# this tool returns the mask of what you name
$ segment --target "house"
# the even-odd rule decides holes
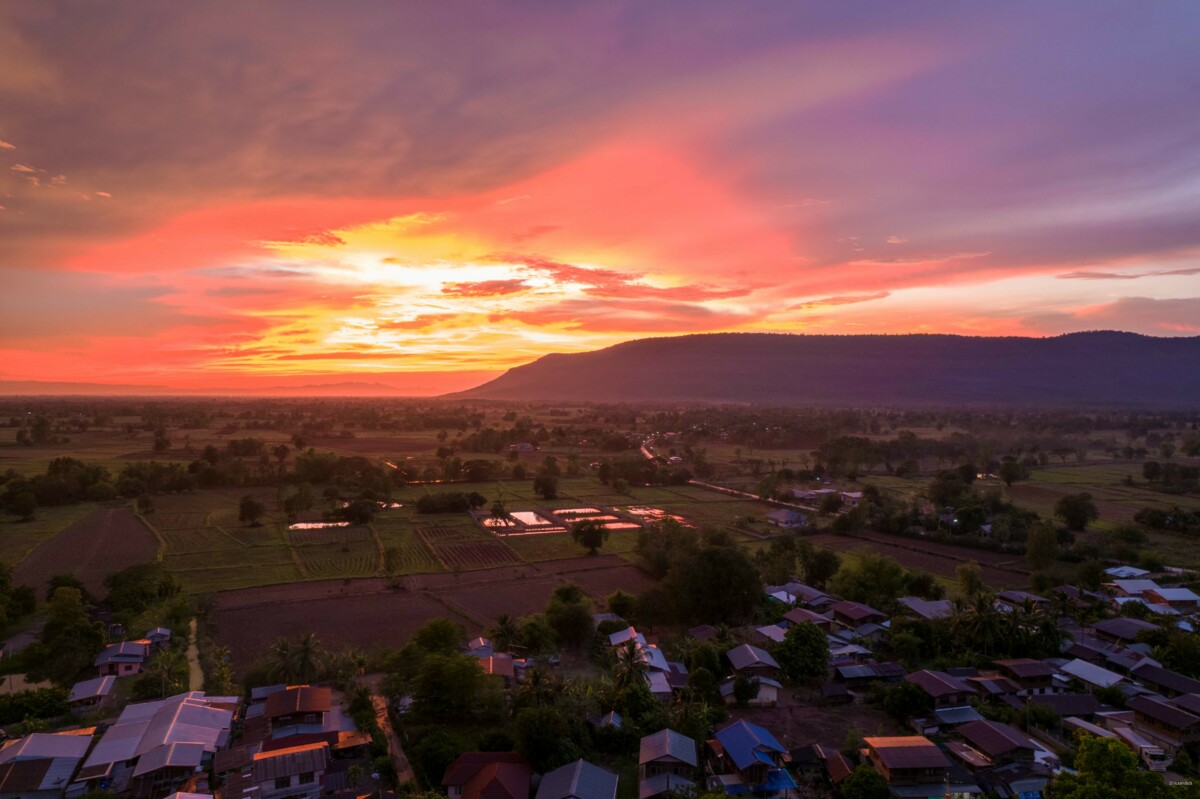
[[[8,743],[0,752],[0,799],[60,799],[93,742],[90,735],[77,735],[35,733]]]
[[[888,619],[887,615],[875,609],[860,603],[848,601],[841,601],[832,605],[830,609],[833,613],[834,620],[851,629],[856,629],[868,623],[881,624]]]
[[[201,692],[188,692],[160,700],[131,704],[124,709],[114,724],[107,729],[88,755],[75,779],[86,790],[106,783],[116,794],[130,790],[135,796],[163,796],[177,789],[193,775],[205,770],[214,752],[228,745],[235,711],[239,703],[238,697],[210,697]]]
[[[791,508],[779,508],[768,511],[766,515],[767,522],[772,525],[784,529],[799,529],[805,527],[807,523],[807,516],[799,511]]]
[[[869,659],[866,663],[851,663],[834,666],[834,677],[840,683],[845,684],[847,688],[857,690],[866,688],[872,683],[877,682],[894,683],[899,682],[905,675],[904,667],[900,664],[895,662],[880,663]]]
[[[694,787],[698,764],[696,742],[690,738],[672,730],[665,729],[641,739],[639,750],[639,799],[690,790]]]
[[[726,654],[735,672],[740,676],[753,676],[773,678],[777,676],[780,667],[770,653],[760,648],[748,644],[744,644],[729,650]]]
[[[1176,705],[1170,704],[1160,698],[1146,695],[1127,699],[1126,706],[1134,712],[1134,727],[1137,731],[1166,742],[1172,749],[1200,742],[1200,717]]]
[[[991,700],[999,699],[1003,700],[1006,697],[1016,697],[1023,694],[1021,686],[1008,677],[997,674],[985,674],[966,678],[967,683],[972,686],[981,697]]]
[[[825,616],[806,608],[793,608],[783,615],[783,619],[786,628],[787,627],[803,623],[810,623],[815,625],[824,632],[830,632],[833,628],[833,623],[831,619]]]
[[[1122,682],[1125,678],[1118,674],[1101,667],[1076,658],[1059,668],[1062,673],[1089,686],[1104,688]]]
[[[1108,642],[1125,644],[1134,642],[1141,633],[1161,629],[1158,625],[1137,619],[1131,618],[1118,617],[1097,622],[1093,627],[1097,637]]]
[[[498,654],[478,659],[482,672],[486,675],[497,677],[505,688],[511,688],[515,681],[514,661],[511,655],[505,654]]]
[[[612,633],[608,637],[610,646],[615,647],[622,646],[630,641],[634,641],[637,646],[644,646],[648,643],[644,636],[639,633],[634,627],[630,626],[622,630]]]
[[[971,698],[975,696],[975,690],[964,680],[939,671],[922,670],[904,676],[905,680],[916,685],[932,699],[935,708],[952,707],[968,704]]]
[[[324,732],[325,718],[332,710],[332,690],[327,687],[302,685],[289,687],[268,696],[265,703],[264,715],[270,725],[272,738],[280,738],[288,736]]]
[[[171,638],[171,629],[160,626],[148,631],[144,637],[154,649],[162,649],[169,646]]]
[[[837,601],[821,590],[794,580],[782,585],[776,586],[767,586],[764,590],[767,596],[781,591],[791,595],[799,602],[814,608],[824,607]]]
[[[535,799],[615,799],[618,783],[618,776],[600,767],[581,759],[547,773],[542,779],[537,790]]]
[[[110,675],[90,679],[79,682],[72,686],[67,701],[73,713],[83,713],[102,708],[109,704],[116,681],[116,677]]]
[[[467,654],[477,658],[483,658],[492,656],[495,652],[493,646],[489,639],[479,636],[470,640],[466,646]]]
[[[1151,605],[1165,605],[1175,610],[1187,613],[1195,611],[1200,603],[1200,595],[1186,588],[1163,588],[1151,589],[1142,595]]]
[[[768,796],[782,795],[797,786],[785,767],[787,752],[771,733],[764,728],[742,719],[718,731],[707,743],[710,756],[711,779],[709,787],[714,790],[723,790],[727,793],[751,793]]]
[[[1037,609],[1042,610],[1048,609],[1050,605],[1050,600],[1028,592],[1015,590],[1007,590],[996,594],[996,608],[1002,611],[1009,612],[1021,609],[1028,604]]]
[[[108,646],[96,656],[94,664],[99,670],[99,676],[127,676],[141,673],[150,655],[150,642],[143,640],[116,643]]]
[[[1033,762],[1037,748],[1028,736],[1007,724],[991,721],[982,720],[964,724],[955,731],[964,737],[974,748],[987,756],[993,766],[1013,762]]]
[[[468,752],[462,754],[447,768],[441,783],[449,799],[528,799],[533,768],[521,755],[511,752]]]
[[[1158,585],[1154,580],[1146,579],[1118,579],[1104,584],[1104,587],[1112,591],[1115,596],[1122,597],[1141,597],[1147,592],[1160,589]]]
[[[934,744],[923,736],[899,736],[895,737],[869,737],[864,739],[868,760],[885,779],[891,788],[903,786],[938,786],[935,792],[912,795],[935,796],[942,793],[941,787],[947,782],[950,764],[944,753]]]
[[[1099,711],[1101,707],[1100,701],[1091,693],[1059,693],[1033,696],[1029,697],[1028,703],[1047,708],[1053,712],[1061,718],[1074,717],[1086,720],[1093,718]]]
[[[758,689],[756,695],[747,702],[748,706],[755,707],[772,707],[777,705],[782,685],[777,681],[768,677],[754,677]],[[733,677],[723,681],[718,687],[719,692],[726,704],[736,704],[735,690],[736,681]]]
[[[780,643],[784,641],[786,634],[786,628],[780,625],[774,624],[758,627],[755,631],[764,638],[773,643]]]
[[[1020,693],[1025,696],[1052,692],[1055,690],[1053,677],[1058,672],[1052,665],[1038,660],[1026,658],[1017,658],[993,661],[1001,674],[1013,681],[1020,687]]]
[[[330,748],[327,742],[322,741],[255,753],[252,763],[254,784],[258,786],[258,795],[263,799],[317,799],[322,794],[322,779],[330,763]]]
[[[917,597],[902,597],[897,600],[906,614],[915,618],[930,620],[945,618],[949,617],[953,612],[953,602],[949,600],[928,600]]]
[[[1200,681],[1196,680],[1154,664],[1144,662],[1133,668],[1131,673],[1134,678],[1144,686],[1169,698],[1187,694],[1200,694]]]
[[[856,508],[861,502],[863,498],[863,492],[849,491],[840,492],[844,508],[851,509]]]
[[[992,795],[1003,797],[1018,797],[1022,799],[1040,799],[1044,794],[1045,789],[1050,780],[1049,769],[1043,765],[1018,762],[999,766],[975,770],[974,775],[981,787]]]

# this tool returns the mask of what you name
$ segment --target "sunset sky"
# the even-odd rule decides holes
[[[1111,328],[1165,336],[1200,335],[1200,4],[1189,2],[687,2],[74,3],[17,0],[0,4],[0,381],[68,381],[208,389],[377,381],[417,395],[460,389],[544,354],[595,349],[632,338],[723,331],[1033,335]]]

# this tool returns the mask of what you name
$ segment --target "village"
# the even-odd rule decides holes
[[[1192,499],[1163,491],[1192,479],[1192,432],[1180,437],[1188,454],[1152,470],[1149,445],[1126,457],[1079,438],[1076,464],[1055,466],[1044,448],[978,460],[956,440],[905,434],[833,438],[814,450],[743,452],[729,430],[542,432],[519,421],[503,439],[481,428],[491,459],[461,462],[453,452],[479,445],[465,436],[406,459],[366,459],[359,452],[388,452],[392,439],[345,439],[291,454],[281,442],[271,463],[262,442],[228,425],[200,452],[190,444],[175,455],[192,477],[114,458],[110,470],[62,458],[6,480],[9,500],[28,487],[41,501],[24,550],[2,592],[12,630],[5,645],[0,799],[300,798],[446,795],[452,799],[616,799],[748,795],[776,799],[906,797],[1071,797],[1103,784],[1104,795],[1191,795],[1200,744],[1199,597],[1185,540],[1190,510],[1139,511]],[[123,568],[103,555],[148,532],[154,545]],[[60,506],[49,500],[64,487],[89,495]],[[129,446],[103,429],[84,434],[114,448]],[[134,494],[95,502],[109,481]],[[353,563],[352,572],[320,571],[326,564]],[[1140,527],[1109,522],[1137,515]],[[207,579],[227,589],[200,593]]]

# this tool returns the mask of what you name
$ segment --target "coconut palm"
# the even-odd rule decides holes
[[[300,682],[309,683],[318,679],[324,668],[326,657],[315,634],[308,633],[301,637],[293,652],[294,674]]]
[[[622,690],[640,680],[647,669],[647,664],[641,657],[640,651],[636,640],[630,639],[618,648],[616,655],[616,662],[614,668],[614,683],[618,691]]]
[[[512,646],[519,641],[520,631],[517,622],[511,615],[505,613],[497,616],[495,625],[487,631],[496,651],[504,652],[509,651]]]
[[[294,683],[294,656],[292,642],[285,637],[279,637],[271,647],[267,671],[269,677],[273,680],[280,680],[286,683]]]

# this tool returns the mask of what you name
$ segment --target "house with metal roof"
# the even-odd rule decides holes
[[[523,756],[513,752],[467,752],[459,756],[447,769],[442,780],[442,785],[446,790],[448,799],[528,799],[533,768]]]
[[[1200,680],[1196,680],[1179,673],[1148,662],[1144,662],[1131,669],[1131,675],[1144,686],[1164,695],[1169,698],[1187,694],[1200,694]]]
[[[1088,685],[1103,688],[1123,682],[1125,678],[1119,674],[1077,658],[1060,667],[1061,673]]]
[[[935,708],[952,707],[968,704],[970,699],[976,695],[974,688],[964,680],[941,671],[921,670],[906,675],[903,680],[915,684],[932,699]]]
[[[695,783],[698,764],[696,742],[689,737],[668,728],[641,738],[639,749],[639,799],[648,799],[665,794],[691,790]]]
[[[108,704],[117,678],[110,675],[90,679],[79,682],[72,686],[67,701],[73,713],[82,713],[95,710]]]
[[[322,779],[330,763],[329,745],[324,741],[261,752],[254,754],[252,768],[253,782],[258,788],[258,794],[263,799],[317,799],[322,794]]]
[[[779,694],[783,687],[781,683],[768,677],[756,677],[752,677],[757,689],[756,694],[746,702],[749,707],[773,707],[778,704]],[[724,702],[731,705],[736,703],[736,678],[729,678],[718,684],[718,691]]]
[[[1166,702],[1159,697],[1147,696],[1134,697],[1126,701],[1126,706],[1134,712],[1134,727],[1137,731],[1163,741],[1173,748],[1200,742],[1200,717],[1176,705]]]
[[[869,737],[863,739],[869,761],[888,783],[890,788],[905,786],[943,785],[947,781],[950,764],[944,753],[932,742],[923,736],[898,736],[894,737]]]
[[[1028,736],[1007,724],[985,720],[980,720],[961,725],[955,730],[975,748],[987,756],[991,765],[1000,765],[1011,762],[1032,762],[1037,748]]]
[[[1053,678],[1057,671],[1052,665],[1043,661],[1027,658],[1016,658],[993,661],[1000,673],[1018,685],[1022,696],[1053,692],[1055,688]]]
[[[34,733],[10,743],[0,750],[0,799],[60,799],[93,742],[90,736],[41,733]]]
[[[741,676],[754,676],[775,678],[779,671],[779,665],[770,653],[760,648],[748,644],[744,644],[729,650],[726,654],[734,671]]]
[[[914,617],[929,620],[948,618],[953,612],[953,602],[947,599],[935,600],[928,600],[918,597],[901,597],[897,601],[907,614]]]
[[[141,673],[150,655],[150,642],[145,640],[125,641],[109,645],[96,656],[94,664],[99,670],[99,676],[127,676]]]
[[[710,757],[710,788],[730,794],[752,793],[757,796],[777,796],[795,788],[796,783],[786,769],[787,751],[768,730],[744,720],[740,720],[716,732],[715,737],[706,743]]]
[[[534,799],[615,799],[619,779],[617,775],[587,761],[581,759],[549,772],[543,776]]]
[[[238,697],[208,697],[201,692],[190,692],[159,700],[128,705],[113,725],[108,728],[89,754],[74,781],[92,788],[106,782],[110,790],[119,793],[133,786],[135,775],[140,786],[153,786],[159,797],[172,791],[160,778],[159,771],[166,770],[173,777],[190,768],[193,773],[205,767],[215,751],[228,744],[235,709],[239,701]],[[147,766],[155,764],[157,768],[149,771]],[[149,756],[145,765],[140,761]],[[175,744],[195,744],[180,747]]]

